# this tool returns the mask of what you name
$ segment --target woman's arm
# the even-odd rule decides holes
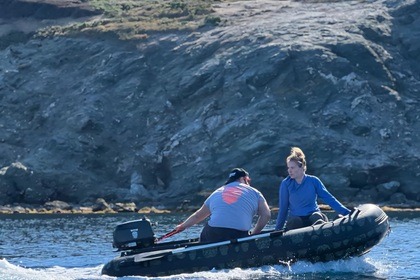
[[[286,185],[283,180],[279,188],[279,210],[276,222],[276,228],[274,229],[279,230],[283,229],[287,217],[289,205],[289,195],[288,190]]]
[[[350,213],[351,211],[339,202],[326,188],[319,178],[317,178],[316,182],[317,194],[320,198],[339,214],[346,215]]]

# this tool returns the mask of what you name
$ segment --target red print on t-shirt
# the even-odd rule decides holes
[[[242,194],[242,190],[235,187],[225,187],[224,192],[223,190],[222,195],[223,201],[227,203],[227,204],[231,204],[235,203]]]

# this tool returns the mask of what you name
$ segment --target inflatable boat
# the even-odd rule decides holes
[[[237,239],[214,243],[200,243],[198,239],[183,240],[159,243],[154,235],[150,222],[146,219],[131,221],[118,225],[115,229],[113,235],[113,246],[120,252],[120,256],[105,264],[102,270],[102,274],[116,277],[129,276],[164,276],[217,269],[246,268],[280,264],[303,260],[314,262],[322,262],[349,258],[366,254],[386,236],[390,230],[389,219],[385,212],[377,206],[372,204],[365,204],[355,208],[350,214],[325,223],[287,231],[264,231],[259,234]]]

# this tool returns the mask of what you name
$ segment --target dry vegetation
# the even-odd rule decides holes
[[[212,5],[216,3],[227,2],[231,0],[180,0],[176,1],[164,0],[85,0],[92,7],[96,10],[101,11],[102,15],[86,21],[72,24],[67,26],[56,26],[43,29],[39,34],[45,36],[63,34],[69,34],[83,32],[93,33],[102,32],[111,32],[117,34],[122,39],[134,39],[147,37],[147,33],[159,31],[188,30],[192,30],[204,26],[213,26],[221,23],[221,19],[212,15]]]

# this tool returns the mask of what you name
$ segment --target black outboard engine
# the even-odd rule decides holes
[[[118,249],[118,251],[125,250],[129,250],[143,248],[151,246],[155,243],[155,236],[149,220],[145,218],[141,219],[127,222],[117,225],[113,233],[113,247]]]

